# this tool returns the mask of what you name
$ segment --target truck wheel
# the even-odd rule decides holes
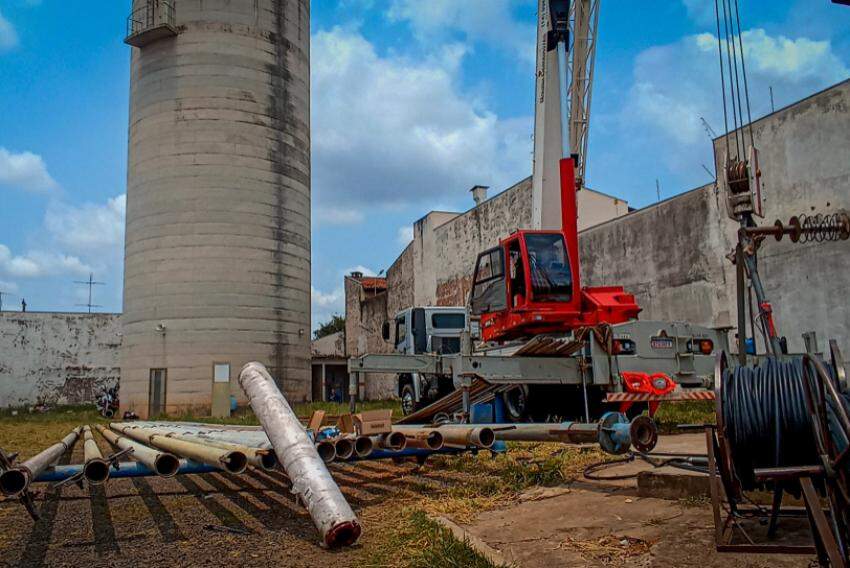
[[[506,419],[511,422],[521,422],[526,420],[528,413],[528,388],[524,385],[519,385],[503,393],[502,398],[505,409]]]
[[[418,407],[415,396],[415,392],[412,384],[408,383],[402,386],[400,398],[401,398],[401,406],[403,415],[408,415],[418,410]]]

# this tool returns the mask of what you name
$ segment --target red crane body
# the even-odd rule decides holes
[[[578,241],[578,220],[574,158],[560,160],[561,211],[562,231],[542,230],[519,230],[499,242],[498,246],[480,254],[476,266],[471,299],[472,312],[481,316],[481,334],[484,341],[506,341],[539,334],[567,332],[577,328],[601,323],[616,324],[636,318],[640,310],[633,296],[619,286],[581,287]]]

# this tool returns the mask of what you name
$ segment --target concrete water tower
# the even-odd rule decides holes
[[[125,42],[132,46],[121,392],[122,410],[133,410],[142,416],[196,410],[226,413],[230,394],[241,396],[236,380],[242,365],[255,359],[265,363],[291,401],[309,398],[310,280],[310,124],[309,74],[310,0],[134,0]]]

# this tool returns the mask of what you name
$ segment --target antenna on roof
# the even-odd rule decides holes
[[[88,286],[88,302],[85,304],[75,304],[78,306],[87,307],[88,313],[92,313],[92,308],[96,308],[103,307],[100,305],[92,304],[92,297],[93,287],[97,285],[105,285],[105,283],[103,282],[94,281],[93,274],[94,273],[90,273],[90,278],[86,281],[74,281],[75,284],[86,285]]]

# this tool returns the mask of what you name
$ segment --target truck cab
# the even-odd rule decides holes
[[[468,317],[466,308],[461,306],[443,307],[430,306],[409,308],[399,312],[391,322],[386,322],[383,329],[384,340],[392,343],[397,353],[409,355],[424,354],[452,355],[460,352],[461,334],[467,329]],[[416,373],[403,373],[398,375],[398,395],[401,399],[403,414],[409,414],[451,392],[454,388],[451,376],[432,375]]]

